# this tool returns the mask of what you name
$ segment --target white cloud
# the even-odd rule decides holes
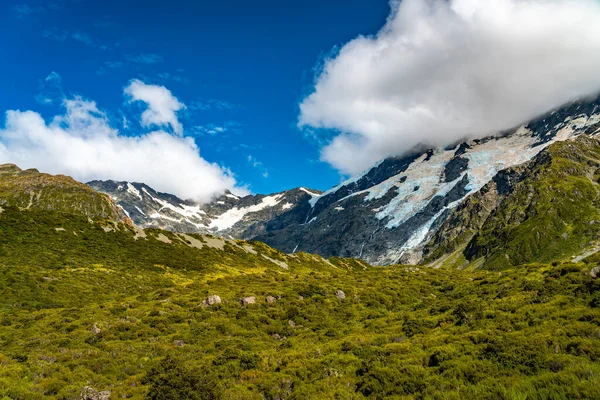
[[[146,102],[149,108],[142,113],[142,125],[146,127],[155,126],[163,127],[170,126],[177,135],[182,135],[183,129],[181,124],[176,116],[176,112],[184,108],[186,106],[178,100],[168,89],[163,86],[145,84],[141,81],[136,79],[131,81],[129,85],[125,88],[125,92],[130,98],[130,102],[141,101]]]
[[[77,97],[64,101],[65,112],[46,122],[39,113],[31,111],[7,111],[5,128],[0,130],[0,163],[12,162],[24,168],[37,168],[44,172],[66,174],[84,182],[96,179],[108,179],[144,182],[160,191],[172,193],[184,198],[206,201],[227,189],[244,194],[248,191],[238,187],[231,171],[216,164],[208,162],[200,156],[198,147],[192,138],[173,135],[161,130],[131,136],[122,134],[112,126],[106,114],[98,108],[95,102]]]
[[[406,153],[418,145],[445,146],[464,138],[489,135],[515,126],[571,100],[599,92],[600,83],[600,2],[592,0],[406,0],[391,2],[392,12],[385,26],[373,37],[360,36],[343,46],[335,56],[326,60],[316,80],[314,90],[300,105],[299,125],[339,130],[336,137],[322,149],[321,157],[343,173],[357,173],[387,155]]]

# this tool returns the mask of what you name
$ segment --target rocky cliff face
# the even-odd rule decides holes
[[[327,256],[355,257],[377,265],[397,263],[418,263],[451,249],[473,237],[506,192],[510,192],[518,175],[518,168],[503,172],[531,160],[551,144],[583,135],[592,135],[600,130],[600,100],[571,104],[503,135],[459,143],[452,148],[427,150],[423,153],[385,159],[366,172],[322,193],[301,188],[268,196],[257,195],[239,198],[229,192],[207,205],[197,205],[166,194],[159,194],[144,185],[124,182],[90,182],[91,187],[108,194],[139,224],[189,232],[210,232],[245,239],[259,240],[288,253],[303,251]]]

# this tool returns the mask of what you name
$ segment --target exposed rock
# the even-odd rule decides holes
[[[244,306],[246,306],[250,304],[255,304],[256,302],[256,298],[253,296],[249,296],[251,297],[245,297],[241,299],[241,304]]]
[[[295,322],[291,320],[289,320],[288,323],[290,327],[295,328],[297,326]]]
[[[600,276],[600,266],[596,267],[594,267],[590,272],[590,276],[595,279],[599,278]]]
[[[341,300],[345,299],[345,294],[342,290],[338,290],[335,292],[335,296],[339,299]]]
[[[276,298],[272,296],[267,296],[266,298],[266,302],[269,304],[273,304],[276,303]]]
[[[281,338],[279,334],[276,333],[272,335],[273,338],[277,340],[281,340]]]
[[[82,389],[82,390],[77,400],[109,400],[110,398],[111,392],[109,391],[98,391],[88,386],[87,386]]]
[[[444,172],[445,182],[451,182],[459,178],[462,173],[468,169],[468,165],[469,161],[465,158],[460,156],[456,156],[446,164]]]
[[[220,297],[217,295],[211,295],[207,297],[203,302],[204,305],[211,306],[216,304],[220,304],[222,302]]]
[[[184,341],[182,340],[174,340],[173,343],[176,347],[184,347],[186,345]]]
[[[97,335],[101,333],[102,331],[98,326],[98,324],[96,323],[94,323],[91,328],[90,330],[93,335]]]

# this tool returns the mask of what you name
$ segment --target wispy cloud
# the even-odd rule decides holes
[[[126,65],[126,63],[121,61],[105,61],[101,66],[96,72],[97,75],[103,75],[107,73],[111,70],[114,70],[122,68]]]
[[[95,41],[86,33],[77,31],[79,32],[74,32],[71,36],[73,39],[88,46],[93,47],[96,45]]]
[[[188,79],[182,76],[173,74],[166,72],[162,73],[160,73],[157,75],[159,79],[163,80],[168,81],[168,80],[180,83],[186,84],[190,83]]]
[[[93,22],[92,25],[95,28],[112,29],[120,27],[120,24],[109,18],[103,18]]]
[[[152,64],[159,63],[164,61],[164,59],[161,55],[153,53],[142,53],[144,54],[133,55],[129,54],[124,57],[131,62],[141,64]]]
[[[264,167],[263,163],[259,161],[252,155],[248,155],[247,158],[249,164],[254,168],[259,170],[260,171],[263,178],[268,178],[269,174],[268,169]]]
[[[217,99],[199,99],[192,102],[189,106],[190,110],[195,110],[206,111],[210,110],[223,111],[231,110],[241,108],[241,106],[223,100]]]
[[[17,4],[12,7],[12,11],[15,13],[16,17],[20,19],[24,19],[34,14],[37,14],[42,12],[46,9],[42,7],[33,7],[27,4]]]
[[[51,104],[60,103],[64,97],[64,94],[62,86],[62,79],[60,75],[56,72],[52,71],[44,80],[40,82],[40,91],[35,97],[37,102],[43,105],[47,105]]]
[[[192,128],[192,134],[195,136],[214,136],[218,135],[222,136],[225,134],[236,134],[240,133],[241,124],[235,121],[228,121],[221,124],[210,123],[203,125],[197,125]]]
[[[227,128],[223,126],[215,124],[210,123],[205,125],[198,125],[194,126],[192,130],[194,135],[197,136],[210,135],[212,136],[226,132]]]
[[[68,32],[63,30],[59,30],[58,28],[52,28],[48,29],[45,29],[42,33],[43,38],[51,39],[59,41],[65,41],[68,37]]]
[[[43,30],[42,35],[43,38],[54,40],[61,42],[65,42],[67,40],[73,40],[77,42],[92,48],[105,51],[114,48],[121,46],[118,42],[112,45],[103,44],[95,39],[87,33],[82,31],[69,32],[69,31],[53,27],[48,29]]]

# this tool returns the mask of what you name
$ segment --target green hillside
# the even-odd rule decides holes
[[[594,137],[583,135],[573,140],[554,143],[528,163],[503,171],[480,191],[469,198],[450,216],[428,245],[426,262],[434,265],[465,266],[499,270],[505,268],[533,262],[549,263],[555,260],[568,261],[585,257],[600,248],[600,141]]]
[[[126,216],[108,196],[97,192],[85,184],[76,181],[70,177],[62,175],[52,175],[41,173],[35,169],[22,170],[13,164],[0,164],[0,206],[12,205],[24,209],[48,210],[83,215],[91,217],[100,217],[120,221],[126,220]]]
[[[559,399],[600,398],[600,281],[590,277],[591,264],[579,263],[533,264],[500,272],[442,270],[397,266],[376,269],[358,261],[335,259],[329,261],[307,254],[288,256],[259,243],[234,242],[194,235],[182,235],[154,230],[141,231],[106,220],[33,209],[23,211],[6,205],[0,215],[0,399],[76,399],[85,387],[110,392],[110,398],[201,399],[424,399]],[[218,295],[223,302],[210,306],[202,304],[209,295]],[[255,296],[255,304],[241,305],[240,298]]]

